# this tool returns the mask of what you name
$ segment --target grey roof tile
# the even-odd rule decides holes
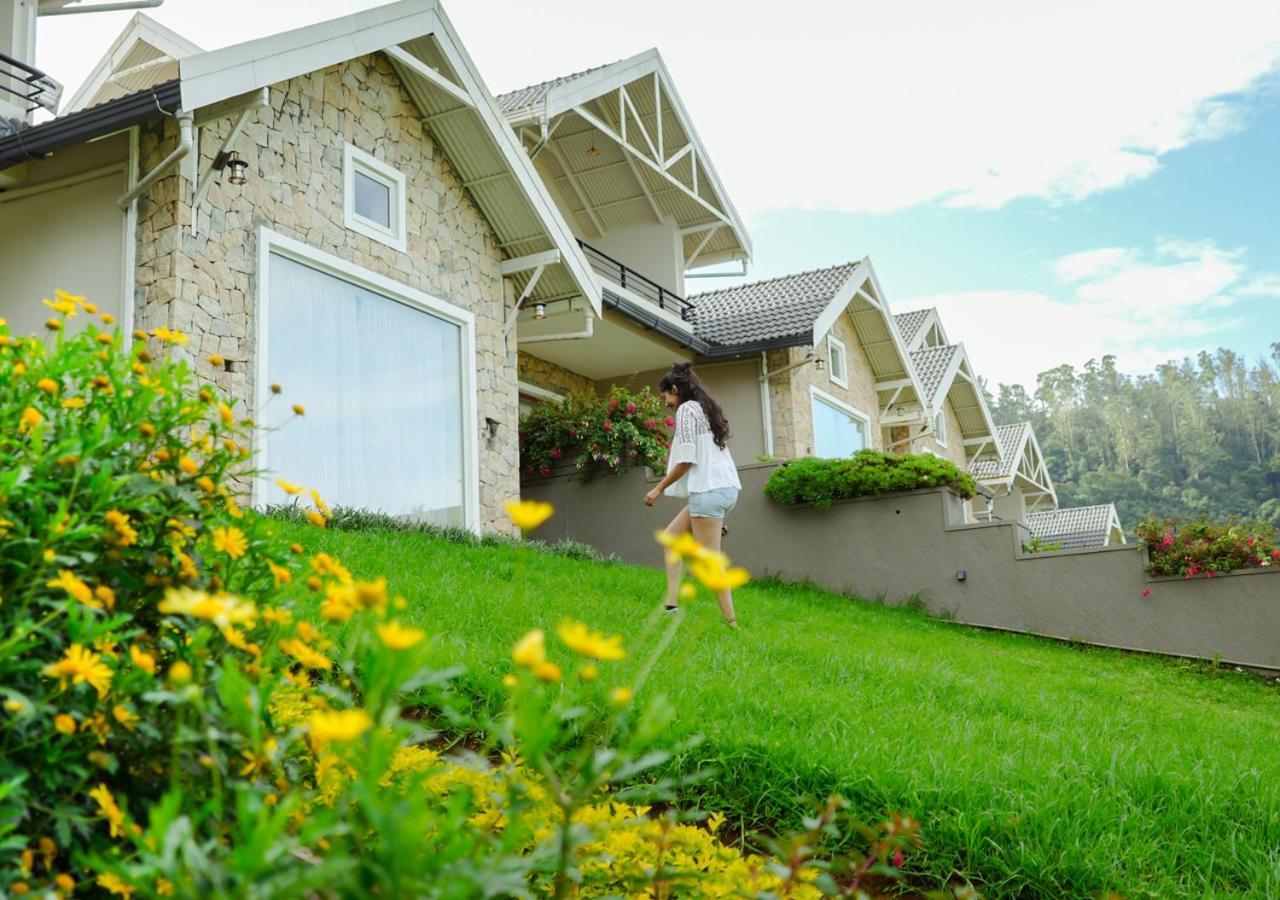
[[[1001,457],[984,457],[975,461],[970,471],[979,480],[1004,480],[1014,473],[1019,462],[1017,455],[1025,433],[1031,428],[1030,422],[998,426],[995,434]]]
[[[795,338],[798,343],[811,341],[814,322],[851,276],[859,263],[850,262],[839,265],[694,295],[688,298],[694,306],[693,318],[696,335],[714,345],[748,345],[759,342]]]
[[[1110,521],[1112,506],[1105,504],[1090,506],[1046,511],[1027,515],[1026,523],[1031,533],[1045,543],[1063,545],[1063,549],[1087,549],[1107,546],[1110,536]]]
[[[910,345],[932,310],[925,309],[895,314],[893,317],[903,340],[905,344]]]
[[[535,108],[541,105],[547,94],[556,87],[602,69],[609,63],[531,85],[498,95],[495,98],[502,113],[507,116]]]
[[[923,348],[911,352],[912,362],[924,393],[926,402],[931,402],[936,395],[953,358],[960,348],[957,344],[948,346]]]

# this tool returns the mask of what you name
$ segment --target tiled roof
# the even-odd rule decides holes
[[[812,328],[818,317],[852,275],[858,263],[850,262],[828,268],[809,271],[699,294],[688,298],[694,306],[694,325],[697,336],[714,345],[743,345],[789,338],[812,340]]]
[[[924,393],[924,402],[931,402],[936,395],[943,379],[955,355],[959,349],[958,345],[922,348],[911,352],[912,361]]]
[[[1026,521],[1028,529],[1045,544],[1063,544],[1063,549],[1079,549],[1105,547],[1109,541],[1113,506],[1106,504],[1092,506],[1045,511],[1028,515]]]
[[[893,317],[898,329],[905,344],[910,345],[932,310],[925,309],[895,314]]]
[[[1005,480],[1017,469],[1019,461],[1017,454],[1026,432],[1031,427],[1029,423],[1017,423],[1019,424],[997,426],[996,436],[1001,458],[985,457],[975,461],[971,469],[973,476],[979,480]]]
[[[605,67],[601,65],[501,94],[495,98],[502,113],[507,116],[539,106],[550,91],[560,85],[575,80]]]

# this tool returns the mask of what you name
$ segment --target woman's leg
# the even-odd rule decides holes
[[[714,518],[694,517],[690,519],[693,537],[703,546],[714,552],[719,552],[721,548],[721,542],[723,518]],[[736,625],[736,619],[731,590],[726,590],[719,593],[717,597],[722,614],[727,622]]]
[[[677,556],[667,553],[665,560],[667,579],[667,592],[664,604],[666,608],[671,609],[678,606],[679,591],[683,574],[683,561]],[[687,505],[677,515],[667,527],[665,532],[675,537],[690,531],[690,518]]]

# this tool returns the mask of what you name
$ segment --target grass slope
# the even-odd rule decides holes
[[[898,809],[924,821],[925,847],[912,861],[925,877],[969,876],[988,896],[1094,896],[1113,889],[1130,896],[1280,896],[1280,707],[1275,687],[1260,680],[1171,661],[1073,647],[1021,636],[984,632],[799,586],[759,582],[737,594],[742,631],[729,632],[706,597],[693,604],[645,690],[664,692],[677,704],[681,732],[701,733],[707,740],[676,764],[683,772],[711,763],[719,774],[691,789],[686,801],[724,812],[742,829],[786,827],[806,811],[805,799],[839,791],[870,819]],[[467,547],[413,533],[320,531],[282,523],[280,527],[313,550],[331,551],[359,575],[386,574],[393,589],[411,599],[410,617],[437,635],[445,655],[467,666],[466,686],[485,702],[499,703],[512,642],[532,626],[552,628],[566,616],[624,635],[632,654],[621,666],[634,669],[659,634],[649,623],[663,583],[659,572],[623,565],[576,561],[508,546]]]

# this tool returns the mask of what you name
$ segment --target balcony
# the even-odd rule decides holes
[[[683,322],[692,324],[694,305],[684,298],[663,287],[644,275],[634,270],[595,247],[579,239],[578,243],[596,273],[643,300],[647,301],[666,313],[679,318]]]

